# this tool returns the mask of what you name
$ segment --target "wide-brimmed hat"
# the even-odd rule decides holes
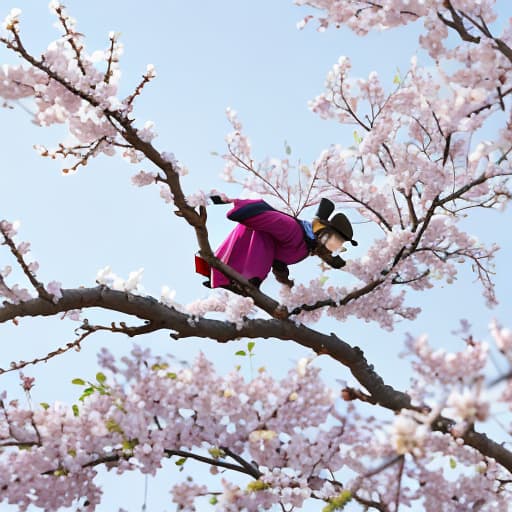
[[[322,198],[315,216],[320,222],[321,225],[327,228],[330,228],[352,244],[354,246],[358,245],[357,241],[353,239],[353,228],[347,216],[342,213],[336,213],[330,220],[329,217],[334,210],[335,206],[333,202],[326,198]]]

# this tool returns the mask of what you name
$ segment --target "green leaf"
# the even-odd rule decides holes
[[[320,285],[323,286],[329,278],[329,276],[325,275],[324,275],[320,277],[319,280]]]
[[[212,447],[208,449],[209,454],[215,459],[217,459],[225,457],[225,452],[221,449],[217,447]]]
[[[329,499],[329,503],[322,509],[322,512],[335,512],[342,511],[345,507],[352,499],[352,493],[348,490],[343,490],[339,495]]]
[[[245,351],[244,350],[240,350],[235,353],[236,356],[245,356],[247,355]]]
[[[254,480],[256,481],[251,481],[247,486],[247,491],[251,492],[255,492],[260,491],[266,489],[270,487],[270,484],[264,482],[260,480]]]
[[[179,466],[183,466],[187,459],[185,458],[182,458],[178,459],[175,463],[175,465]]]
[[[354,130],[353,134],[355,142],[359,145],[362,141],[363,140],[361,136],[358,134],[357,130]]]
[[[45,410],[48,410],[50,406],[48,403],[43,402],[41,404],[40,402],[40,406]]]
[[[218,502],[218,500],[216,496],[212,496],[209,501],[210,504],[212,505],[216,505]]]
[[[112,419],[108,419],[104,422],[106,427],[109,432],[114,433],[114,432],[123,434],[123,431],[119,424],[116,421]]]
[[[456,460],[454,458],[450,458],[449,463],[451,469],[455,469],[457,465]]]
[[[134,438],[129,440],[127,439],[123,440],[122,445],[123,450],[126,451],[133,451],[133,450],[139,443],[138,439]]]
[[[167,378],[174,379],[178,378],[177,377],[177,374],[173,372],[169,372],[166,374]]]
[[[255,342],[253,341],[250,342],[249,341],[247,346],[249,353],[251,353],[255,346]]]
[[[84,390],[82,394],[79,399],[81,401],[82,401],[88,396],[94,393],[94,389],[93,387],[89,387],[85,389]]]
[[[101,372],[98,372],[96,375],[96,379],[100,384],[104,384],[106,380],[106,376]]]
[[[71,383],[75,385],[82,385],[80,386],[86,385],[86,383],[83,379],[79,378],[76,378],[72,380]]]
[[[79,410],[78,405],[74,404],[72,406],[72,411],[74,416],[77,417],[79,416]]]
[[[399,85],[401,82],[402,81],[400,75],[400,69],[399,71],[398,67],[395,75],[393,79],[393,83],[397,85]]]
[[[151,366],[152,371],[153,370],[156,371],[160,370],[164,370],[168,368],[170,366],[166,363],[156,363]]]

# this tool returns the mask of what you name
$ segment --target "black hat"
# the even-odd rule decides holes
[[[315,217],[321,220],[327,221],[328,218],[331,214],[334,211],[335,207],[334,203],[328,199],[324,198],[322,198],[319,204]]]
[[[345,240],[350,241],[353,246],[357,246],[358,242],[353,239],[353,228],[348,218],[342,213],[336,213],[329,221],[329,218],[335,207],[333,202],[323,197],[321,200],[315,217],[320,220],[322,225],[329,227],[342,236]]]

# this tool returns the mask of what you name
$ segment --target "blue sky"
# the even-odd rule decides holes
[[[85,39],[89,51],[106,47],[109,30],[118,31],[124,44],[122,91],[129,94],[150,62],[155,65],[158,76],[137,102],[137,119],[154,121],[159,135],[155,142],[160,150],[172,151],[191,170],[183,185],[186,190],[218,188],[236,196],[237,189],[226,187],[219,177],[223,162],[211,153],[224,151],[224,136],[230,129],[223,113],[228,105],[238,111],[257,156],[283,155],[285,139],[292,148],[292,157],[309,163],[330,143],[352,144],[352,129],[321,120],[307,109],[307,102],[322,91],[325,75],[341,54],[351,56],[354,76],[366,76],[373,70],[380,72],[390,87],[397,68],[406,69],[415,47],[415,26],[361,39],[342,29],[318,33],[313,24],[300,32],[295,25],[307,12],[288,1],[219,0],[215,2],[161,0],[113,2],[68,0],[67,5]],[[40,278],[46,281],[59,279],[65,287],[93,286],[97,270],[109,264],[119,276],[144,266],[144,284],[149,293],[159,296],[162,284],[177,289],[177,300],[185,303],[207,293],[193,270],[193,256],[197,245],[190,231],[159,198],[157,188],[137,189],[130,184],[130,177],[145,166],[133,166],[118,158],[99,158],[73,176],[62,176],[60,163],[40,158],[31,147],[38,142],[52,147],[65,137],[64,127],[36,128],[25,111],[2,110],[2,165],[0,169],[0,218],[22,220],[20,238],[31,241],[34,257],[41,263]],[[489,313],[469,271],[460,272],[467,281],[408,298],[411,305],[421,304],[425,310],[417,322],[400,324],[394,333],[383,333],[378,327],[353,320],[341,325],[325,322],[323,328],[336,331],[340,337],[363,348],[380,373],[394,386],[406,388],[408,363],[398,358],[405,332],[431,332],[439,345],[463,348],[449,333],[458,326],[458,318],[470,318],[478,335],[487,337],[487,323],[493,315],[505,323],[510,316],[510,276],[506,280],[511,245],[507,230],[507,216],[489,212],[477,217],[470,229],[485,242],[498,241],[504,248],[497,262],[499,308]],[[78,392],[69,382],[74,377],[89,377],[95,373],[95,354],[105,344],[118,355],[128,351],[132,342],[124,338],[99,335],[85,344],[83,350],[25,371],[38,379],[33,401],[74,401]],[[41,356],[73,339],[74,324],[67,321],[36,320],[2,328],[2,363]],[[224,372],[240,362],[234,355],[243,342],[224,345],[198,341],[171,342],[164,333],[136,341],[161,353],[171,353],[184,360],[204,349]],[[15,6],[23,9],[21,31],[27,47],[37,54],[57,35],[46,2],[15,1],[2,3],[2,16]],[[109,477],[105,503],[99,510],[114,510],[118,504],[131,512],[141,508],[144,478],[133,474],[119,482]],[[306,351],[291,344],[266,340],[256,345],[256,362],[281,375]],[[173,476],[170,468],[158,481],[150,481],[148,511],[174,510],[167,493]],[[209,210],[211,245],[217,245],[230,228],[223,206]],[[343,369],[326,359],[320,361],[330,382],[348,377]],[[0,388],[20,395],[16,375],[1,375]],[[306,282],[313,268],[304,264],[295,272]],[[97,312],[84,315],[97,322],[111,320],[110,316]],[[17,61],[1,48],[0,63]],[[364,254],[364,242],[356,252]],[[276,292],[271,283],[265,290]]]

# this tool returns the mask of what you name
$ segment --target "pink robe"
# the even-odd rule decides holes
[[[278,260],[287,265],[299,262],[308,256],[309,251],[305,241],[303,228],[296,219],[284,213],[274,210],[260,212],[238,221],[239,223],[232,231],[218,249],[215,254],[218,258],[248,279],[256,277],[263,281],[271,269],[274,260]],[[256,212],[258,207],[257,203],[266,204],[260,200],[244,200],[236,199],[234,203],[234,207],[227,213],[227,217],[236,216],[252,205],[256,205]],[[218,270],[212,268],[211,275],[211,284],[213,288],[229,284],[230,280]]]

